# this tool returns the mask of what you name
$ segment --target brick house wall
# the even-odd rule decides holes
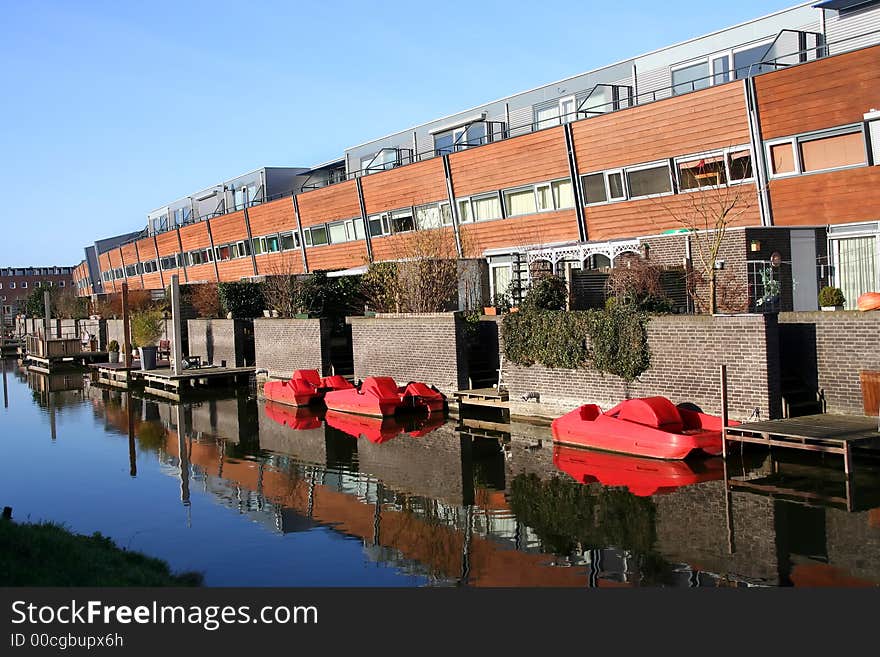
[[[637,380],[628,384],[620,378],[590,369],[570,370],[548,368],[538,365],[526,367],[505,361],[504,376],[510,395],[511,414],[527,416],[537,414],[556,417],[584,403],[596,403],[606,410],[627,398],[657,395],[666,396],[676,403],[693,402],[709,413],[716,414],[721,410],[719,369],[721,364],[728,365],[728,403],[732,419],[745,420],[757,408],[762,419],[779,417],[781,413],[780,392],[779,350],[776,315],[696,316],[670,315],[653,317],[648,324],[648,341],[651,354],[651,367]],[[522,395],[536,391],[540,397],[539,403],[522,401]]]
[[[220,365],[223,360],[228,367],[245,367],[245,331],[252,326],[251,320],[231,319],[191,319],[187,321],[188,327],[189,355],[199,355],[204,362]]]
[[[411,381],[421,381],[438,389],[446,394],[468,387],[469,371],[467,353],[467,339],[463,320],[456,313],[436,313],[432,314],[380,314],[375,317],[351,317],[346,320],[352,327],[355,378],[361,379],[371,376],[391,376],[401,385]]]
[[[880,352],[877,347],[880,340],[880,313],[849,311],[819,312],[779,313],[781,339],[794,346],[794,359],[789,373],[800,376],[817,387],[824,394],[827,412],[834,413],[863,415],[864,411],[859,370],[880,370]]]
[[[265,369],[272,378],[290,378],[296,369],[314,369],[323,375],[330,375],[330,334],[332,323],[326,319],[301,319],[259,318],[254,321],[254,332],[256,363],[257,369]]]

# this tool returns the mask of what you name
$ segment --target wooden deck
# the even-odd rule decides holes
[[[117,388],[128,389],[132,386],[133,380],[131,376],[131,372],[141,369],[140,361],[134,360],[131,367],[126,367],[125,362],[117,362],[113,363],[107,362],[92,363],[88,366],[92,371],[92,380],[97,383]],[[166,368],[170,366],[169,360],[160,360],[156,362],[159,367]]]
[[[880,430],[877,419],[872,417],[819,414],[786,419],[747,423],[726,429],[726,442],[750,443],[808,451],[838,454],[843,455],[845,472],[848,476],[852,470],[852,454],[855,447],[867,446],[880,440]]]
[[[460,405],[486,406],[506,409],[509,398],[509,393],[505,390],[497,391],[499,390],[491,388],[486,388],[459,390],[452,394],[457,400]]]
[[[175,375],[172,369],[166,367],[148,371],[138,370],[131,370],[129,374],[132,380],[143,384],[145,393],[161,397],[175,401],[179,401],[190,392],[214,386],[231,386],[246,383],[255,371],[255,367],[206,367],[183,370],[180,374]]]

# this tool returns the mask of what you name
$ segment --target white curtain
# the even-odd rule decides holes
[[[472,199],[475,218],[477,220],[497,219],[501,217],[501,210],[499,200],[497,196],[493,196],[479,199]]]
[[[536,213],[536,206],[534,190],[530,188],[522,191],[509,192],[505,194],[508,214],[510,216],[515,216]]]
[[[875,291],[880,287],[878,280],[877,255],[877,236],[849,238],[837,240],[838,266],[838,280],[846,301],[845,308],[855,310],[858,297],[864,292]]]

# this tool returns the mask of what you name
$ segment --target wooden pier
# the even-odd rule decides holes
[[[151,370],[129,370],[130,381],[143,385],[144,393],[179,402],[189,394],[206,388],[241,385],[248,382],[255,371],[255,367],[204,367],[185,370],[175,375],[172,369],[166,368]]]
[[[500,391],[495,388],[492,387],[488,388],[484,388],[460,390],[453,393],[460,406],[470,405],[475,406],[486,406],[495,408],[508,409],[507,403],[509,399],[509,393],[505,390]]]
[[[843,456],[845,473],[849,476],[852,471],[852,460],[853,450],[859,447],[880,446],[880,429],[877,418],[862,416],[849,416],[825,414],[820,414],[777,420],[746,423],[733,427],[728,427],[724,432],[725,454],[727,451],[729,442],[749,443],[807,451],[836,454]]]

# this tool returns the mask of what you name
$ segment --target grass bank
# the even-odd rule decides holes
[[[3,518],[0,522],[0,586],[200,586],[203,577],[197,573],[173,574],[164,561],[120,548],[98,532],[90,536],[74,534],[56,523],[18,523]]]

